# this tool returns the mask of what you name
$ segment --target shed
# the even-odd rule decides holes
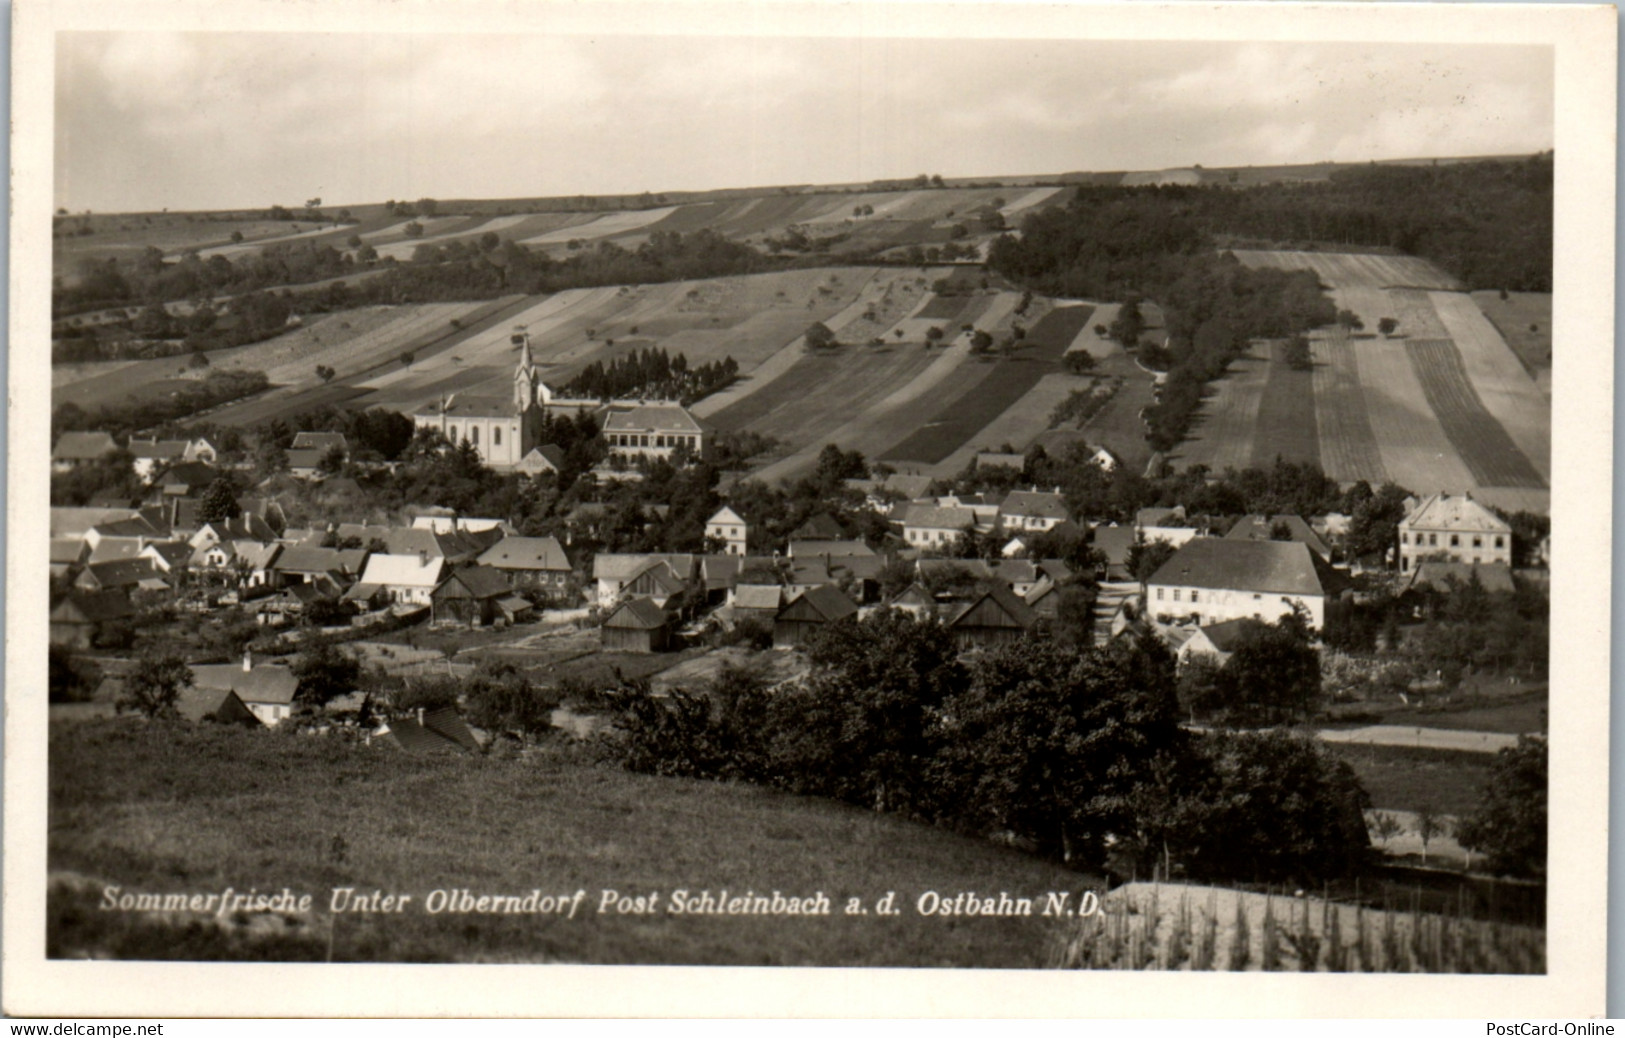
[[[234,691],[193,686],[181,690],[176,703],[177,713],[196,724],[206,721],[254,727],[260,726],[261,721]]]
[[[431,594],[432,617],[434,621],[455,620],[473,626],[491,624],[502,612],[498,604],[499,600],[510,596],[511,591],[506,577],[494,568],[479,565],[455,569]]]
[[[1019,640],[1037,622],[1037,614],[1023,601],[1003,585],[995,584],[987,587],[969,601],[948,625],[960,649],[986,648]]]
[[[601,643],[606,650],[633,652],[660,652],[668,649],[671,639],[670,621],[666,612],[650,598],[640,597],[625,601],[606,618],[601,628]]]
[[[774,648],[788,648],[802,645],[826,625],[857,613],[859,608],[843,591],[831,584],[810,588],[790,601],[780,609],[774,620]]]

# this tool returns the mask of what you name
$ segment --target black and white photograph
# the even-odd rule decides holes
[[[23,3],[15,17],[6,697],[6,1012],[318,1015],[808,1013],[850,986],[842,1013],[1479,1015],[1501,1005],[1577,1018],[1601,1013],[1607,814],[1614,238],[1615,10],[1612,6],[847,4]],[[319,964],[290,992],[214,991],[183,976],[284,977],[287,964]],[[698,988],[620,967],[705,967]]]

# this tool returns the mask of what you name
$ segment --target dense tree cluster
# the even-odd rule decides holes
[[[1476,811],[1462,820],[1455,835],[1463,847],[1488,855],[1490,868],[1504,874],[1532,878],[1545,876],[1547,863],[1548,746],[1544,737],[1520,736],[1517,746],[1499,751],[1494,768]]]
[[[612,744],[624,765],[637,771],[753,781],[910,816],[978,835],[1013,837],[1043,853],[1084,868],[1111,868],[1124,875],[1153,871],[1205,880],[1311,881],[1355,871],[1365,859],[1364,792],[1349,770],[1307,741],[1283,734],[1204,736],[1180,730],[1172,656],[1152,637],[1081,651],[1040,635],[964,662],[943,626],[885,610],[869,618],[832,624],[808,645],[808,678],[770,691],[744,673],[728,673],[710,695],[679,693],[659,700],[632,686],[615,695],[619,729]]]
[[[640,397],[677,400],[686,406],[731,384],[738,377],[738,363],[730,356],[690,368],[686,355],[679,353],[672,358],[664,348],[644,348],[607,362],[594,361],[563,388],[566,395],[597,399]]]
[[[58,405],[52,412],[52,438],[68,430],[101,430],[118,436],[171,422],[269,388],[269,382],[264,373],[257,371],[210,371],[201,379],[193,381],[165,397],[137,400],[88,411],[69,401]]]

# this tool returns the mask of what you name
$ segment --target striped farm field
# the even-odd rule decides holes
[[[418,246],[429,244],[442,244],[455,240],[467,240],[476,239],[488,233],[496,233],[499,237],[510,236],[514,229],[530,218],[525,213],[505,216],[486,218],[479,217],[466,219],[459,225],[446,228],[439,232],[385,245],[375,248],[380,258],[409,259]]]
[[[1549,398],[1472,298],[1460,293],[1431,292],[1430,298],[1451,340],[1459,350],[1468,378],[1487,411],[1499,422],[1524,455],[1546,479],[1550,480],[1551,419]]]
[[[1052,186],[1032,189],[1014,197],[998,211],[1008,220],[1013,220],[1025,215],[1031,210],[1043,207],[1046,203],[1052,203],[1066,188],[1062,186]]]
[[[1231,362],[1224,377],[1210,384],[1205,398],[1193,422],[1190,434],[1176,449],[1183,468],[1203,465],[1216,474],[1229,468],[1242,469],[1252,464],[1261,404],[1269,378],[1271,364],[1261,347],[1254,346],[1246,355]]]
[[[1489,413],[1469,380],[1460,352],[1450,340],[1411,340],[1408,352],[1427,399],[1449,439],[1469,468],[1479,485],[1540,488],[1546,485],[1546,481],[1514,442],[1500,423]]]
[[[1362,392],[1384,469],[1393,481],[1417,494],[1474,487],[1477,482],[1445,433],[1419,381],[1405,341],[1380,339],[1356,341]]]
[[[1283,359],[1284,344],[1277,343],[1272,346],[1272,356],[1267,379],[1260,401],[1253,447],[1252,468],[1270,468],[1277,458],[1294,463],[1319,463],[1321,453],[1316,418],[1312,371],[1293,370]]]
[[[1024,453],[1049,427],[1050,416],[1056,407],[1067,399],[1073,392],[1090,388],[1095,380],[1091,377],[1059,372],[1045,375],[1026,393],[980,430],[976,435],[928,471],[929,475],[941,478],[952,477],[967,468],[980,450],[1000,450],[1007,444],[1017,453]]]
[[[1323,470],[1341,481],[1365,481],[1375,488],[1388,479],[1363,393],[1359,367],[1360,343],[1336,339],[1317,341],[1313,347],[1313,394]]]
[[[623,211],[605,214],[590,222],[579,225],[550,231],[521,240],[521,244],[533,245],[563,244],[573,239],[595,240],[642,229],[656,223],[675,212],[676,207],[664,207],[655,209]]]
[[[976,387],[945,404],[931,421],[885,453],[883,460],[939,464],[1020,399],[1045,375],[1056,371],[1062,355],[1093,314],[1092,306],[1056,308],[1032,326],[1022,348],[1012,356],[992,361],[972,361],[990,364],[992,370]]]
[[[1234,255],[1246,266],[1290,270],[1301,269],[1314,271],[1327,287],[1359,286],[1381,288],[1400,287],[1453,290],[1460,288],[1459,283],[1425,260],[1410,256],[1277,250],[1233,250]]]

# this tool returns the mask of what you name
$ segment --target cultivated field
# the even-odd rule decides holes
[[[1391,480],[1417,493],[1472,489],[1498,505],[1545,511],[1550,468],[1550,401],[1471,297],[1444,287],[1450,281],[1424,261],[1398,256],[1238,250],[1237,256],[1253,266],[1314,270],[1328,286],[1338,307],[1355,311],[1365,328],[1352,334],[1337,326],[1320,329],[1311,335],[1312,372],[1294,372],[1278,358],[1240,360],[1211,390],[1187,440],[1174,455],[1183,466],[1203,464],[1214,470],[1245,464],[1268,465],[1276,458],[1317,461],[1328,475],[1342,482]],[[1386,317],[1398,322],[1392,336],[1377,333],[1378,322]]]

